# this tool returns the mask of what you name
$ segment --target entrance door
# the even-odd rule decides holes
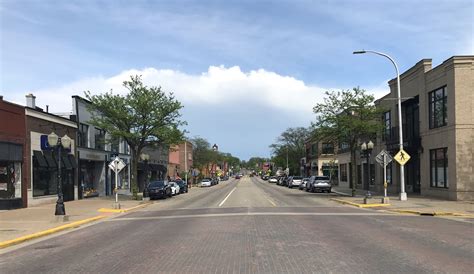
[[[414,154],[405,166],[405,177],[408,192],[411,189],[413,193],[420,193],[421,191],[420,178],[420,165],[419,158],[418,154]]]

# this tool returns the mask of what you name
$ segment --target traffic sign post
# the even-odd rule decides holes
[[[114,208],[116,209],[120,209],[120,205],[118,201],[118,176],[119,172],[127,165],[123,162],[123,160],[118,157],[114,157],[116,158],[108,165],[110,169],[114,171],[115,175],[115,201]]]
[[[386,167],[389,163],[393,161],[393,159],[392,157],[387,151],[383,150],[376,156],[376,161],[383,167],[384,181],[384,197],[382,201],[384,203],[388,203],[389,201],[387,194],[387,180]]]
[[[408,161],[411,158],[407,152],[402,149],[394,156],[394,159],[402,166],[404,166]]]

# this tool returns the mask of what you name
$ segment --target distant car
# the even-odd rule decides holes
[[[241,175],[240,174],[236,174],[235,177],[235,179],[240,179],[241,177]]]
[[[213,177],[211,180],[211,185],[215,185],[219,184],[219,178],[217,177]]]
[[[306,191],[314,192],[318,192],[318,191],[322,192],[326,192],[330,193],[332,188],[330,182],[330,180],[328,176],[311,176],[309,180],[306,185]]]
[[[292,187],[297,186],[299,187],[301,185],[302,181],[303,178],[300,176],[293,176],[288,182],[288,187],[290,188],[294,188]]]
[[[278,182],[278,178],[274,176],[273,176],[269,178],[268,182],[271,183],[277,183]]]
[[[263,178],[262,179],[266,181],[267,180],[269,180],[269,176],[265,175],[261,177]]]
[[[165,199],[172,196],[172,191],[170,186],[167,182],[163,181],[151,181],[146,188],[146,192],[150,199],[158,198],[162,198]]]
[[[202,179],[201,183],[201,187],[210,187],[212,184],[212,180],[209,178],[206,178]]]
[[[176,180],[175,182],[179,185],[180,189],[179,188],[181,194],[182,193],[187,193],[188,191],[188,187],[186,183],[184,182],[186,181],[180,180]]]
[[[171,191],[172,195],[176,195],[180,194],[180,186],[175,182],[170,182]]]
[[[304,190],[306,186],[306,184],[309,180],[309,178],[303,178],[301,183],[298,188],[300,189],[298,190]]]

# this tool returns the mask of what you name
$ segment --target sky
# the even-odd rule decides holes
[[[122,82],[132,75],[140,75],[147,86],[161,86],[164,91],[173,93],[183,104],[182,119],[188,122],[186,129],[189,137],[200,136],[219,146],[219,150],[246,159],[254,156],[269,157],[271,153],[269,147],[284,130],[290,127],[308,126],[317,118],[311,109],[323,99],[325,91],[361,87],[377,98],[388,93],[387,81],[397,76],[392,65],[386,58],[371,54],[353,55],[352,51],[363,49],[380,51],[394,57],[402,73],[424,58],[432,58],[434,66],[455,55],[474,55],[474,1],[462,0],[334,1],[281,0],[277,1],[186,1],[156,0],[118,1],[0,0],[0,94],[7,100],[24,105],[26,93],[34,93],[38,107],[49,105],[50,113],[72,111],[71,95],[83,95],[87,89],[94,94],[110,91],[123,92]]]

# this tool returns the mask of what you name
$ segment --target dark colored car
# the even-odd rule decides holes
[[[187,193],[188,191],[188,185],[182,180],[176,180],[175,182],[179,185],[180,189],[180,193]]]
[[[241,178],[240,174],[236,174],[235,177],[235,179],[240,179]]]
[[[172,196],[171,188],[169,184],[167,182],[163,181],[153,181],[149,183],[144,192],[146,192],[146,193],[150,199],[158,198],[162,198],[165,199]]]

